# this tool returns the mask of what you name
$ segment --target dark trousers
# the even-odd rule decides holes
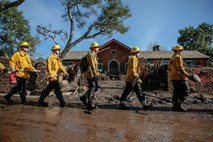
[[[25,102],[26,100],[26,95],[25,97],[26,93],[26,79],[25,78],[17,77],[16,76],[17,84],[17,85],[12,88],[5,97],[9,100],[10,100],[10,99],[15,93],[19,92],[22,102]]]
[[[86,96],[85,97],[91,100],[92,99],[94,99],[94,94],[98,89],[98,82],[96,81],[93,80],[95,79],[91,79],[87,78],[87,80],[89,87],[88,91],[82,96]]]
[[[132,87],[132,83],[130,82],[126,82],[126,85],[124,90],[121,96],[120,102],[125,101],[126,101],[126,100],[128,96],[132,90],[133,89],[137,96],[140,102],[144,101],[145,99],[144,94],[143,96],[142,91],[140,83],[136,83],[134,87]]]
[[[188,86],[188,82],[184,80],[174,80],[172,81],[174,90],[173,91],[173,96],[172,101],[175,103],[183,103],[185,99],[186,96],[188,96],[188,88],[189,90]]]
[[[49,95],[49,94],[54,88],[54,94],[55,92],[57,99],[61,102],[59,103],[64,103],[63,95],[62,94],[60,85],[58,81],[50,81],[48,85],[42,92],[40,96],[40,97],[39,101],[42,102],[43,102],[45,98]]]

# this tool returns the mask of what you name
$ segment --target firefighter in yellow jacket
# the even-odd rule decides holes
[[[86,106],[87,104],[87,109],[93,109],[97,107],[93,104],[94,94],[98,89],[98,79],[100,75],[99,73],[98,66],[97,54],[99,50],[99,46],[97,42],[93,42],[90,47],[91,51],[87,54],[87,61],[89,65],[87,70],[84,74],[87,79],[89,87],[89,89],[84,95],[80,97],[80,99]]]
[[[27,54],[26,52],[28,51],[29,46],[28,42],[25,42],[25,41],[21,43],[19,47],[20,47],[20,51],[15,53],[11,58],[9,62],[9,66],[12,72],[14,72],[16,77],[17,82],[16,86],[15,86],[8,92],[6,96],[4,96],[4,97],[9,104],[12,103],[11,97],[16,93],[19,92],[21,99],[23,105],[26,101],[26,80],[30,78],[29,71],[29,70],[33,70],[36,71],[36,70],[33,66],[30,58]]]
[[[56,96],[60,103],[60,107],[63,107],[67,104],[64,101],[59,81],[59,75],[60,71],[62,71],[64,76],[68,75],[68,74],[62,64],[59,57],[58,56],[60,52],[60,46],[57,44],[56,44],[52,47],[51,51],[52,49],[53,54],[50,55],[47,60],[47,70],[49,83],[47,87],[43,90],[38,101],[38,105],[41,106],[48,106],[48,103],[43,100],[48,96],[50,92],[54,89],[54,94],[55,92]]]
[[[186,96],[188,96],[188,82],[187,82],[189,75],[190,77],[189,73],[186,72],[184,68],[184,62],[182,56],[181,57],[181,52],[184,50],[182,46],[178,45],[176,45],[176,46],[174,49],[174,54],[170,59],[168,67],[168,69],[170,73],[170,80],[172,81],[174,90],[173,91],[173,96],[172,101],[173,99],[173,105],[172,110],[175,111],[187,111],[187,109],[182,105],[184,101]]]
[[[125,104],[127,103],[126,101],[127,97],[130,93],[132,89],[134,90],[140,102],[143,107],[144,110],[146,110],[152,107],[152,103],[145,100],[145,96],[142,93],[141,85],[142,81],[139,77],[140,66],[138,58],[139,54],[139,47],[136,46],[132,48],[131,52],[131,56],[129,57],[128,64],[127,72],[126,77],[126,85],[124,90],[121,96],[120,101],[119,109],[129,109],[129,107]]]

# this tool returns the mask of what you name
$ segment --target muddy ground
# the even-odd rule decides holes
[[[211,95],[190,94],[190,95],[184,105],[188,108],[188,112],[175,112],[171,111],[171,94],[167,92],[159,91],[145,92],[147,99],[152,100],[155,104],[153,108],[148,111],[144,111],[140,105],[134,93],[130,94],[129,100],[130,110],[118,110],[119,99],[125,84],[120,81],[104,81],[99,83],[100,87],[95,96],[95,102],[98,105],[98,109],[91,111],[86,110],[86,107],[78,100],[79,96],[83,94],[83,90],[75,94],[71,92],[63,93],[65,100],[69,105],[61,109],[57,100],[54,94],[52,94],[45,100],[49,102],[49,107],[38,107],[37,104],[38,96],[27,95],[28,103],[23,106],[20,102],[20,97],[16,94],[12,99],[14,100],[14,104],[8,106],[3,98],[5,93],[0,94],[0,142],[84,142],[125,142],[134,141],[138,142],[145,141],[175,142],[190,141],[197,142],[202,141],[213,142],[213,96]]]

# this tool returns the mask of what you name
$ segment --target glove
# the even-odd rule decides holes
[[[99,81],[99,76],[94,76],[93,79],[96,83],[97,82]]]
[[[50,74],[49,77],[53,77],[58,76],[54,74]]]
[[[16,70],[15,66],[14,68],[13,66],[11,69],[11,72],[15,72]]]
[[[33,70],[33,71],[39,73],[37,72],[42,72],[40,70],[34,69]]]
[[[132,84],[132,86],[133,88],[139,79],[139,77],[138,76],[134,76],[133,79]]]
[[[66,71],[65,73],[64,71],[63,76],[69,76],[69,75]]]
[[[18,69],[18,71],[23,72],[24,72],[24,69]]]

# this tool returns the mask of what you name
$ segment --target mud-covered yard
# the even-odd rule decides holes
[[[61,109],[57,100],[54,94],[52,94],[45,100],[49,102],[49,107],[38,107],[36,102],[37,102],[39,96],[27,96],[28,102],[26,105],[21,105],[19,96],[15,95],[12,99],[14,100],[14,104],[8,106],[3,98],[5,93],[0,94],[0,141],[5,142],[39,142],[68,142],[72,141],[77,142],[97,142],[138,141],[136,142],[145,141],[175,142],[190,141],[206,141],[212,142],[213,138],[213,99],[212,95],[190,94],[190,95],[184,105],[188,108],[188,112],[175,112],[171,111],[172,104],[170,92],[162,91],[145,92],[146,98],[153,101],[155,105],[151,110],[143,111],[134,93],[130,94],[129,101],[131,108],[130,110],[118,110],[119,99],[125,84],[121,81],[104,81],[99,83],[100,87],[95,96],[95,102],[98,106],[98,109],[91,111],[86,110],[86,107],[80,102],[78,98],[83,92],[80,91],[76,93],[69,92],[63,93],[65,100],[69,105]]]

